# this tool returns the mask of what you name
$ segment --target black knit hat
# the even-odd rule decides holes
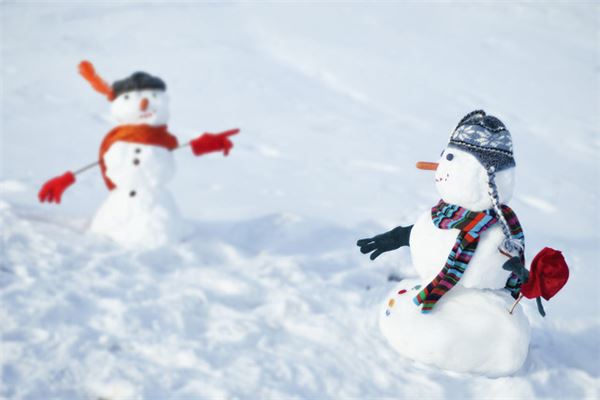
[[[120,80],[114,82],[112,86],[115,98],[126,92],[148,89],[152,89],[164,91],[166,90],[166,83],[161,79],[144,72],[135,72],[130,77]]]

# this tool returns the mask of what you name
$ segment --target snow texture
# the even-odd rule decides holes
[[[266,398],[518,398],[594,399],[600,397],[599,227],[598,48],[598,5],[590,3],[507,4],[295,3],[164,4],[120,3],[4,3],[0,4],[2,33],[2,80],[0,200],[2,251],[0,270],[1,397],[13,399],[81,398],[103,399]],[[357,251],[355,240],[411,223],[438,201],[433,173],[414,169],[416,160],[435,160],[447,142],[449,132],[464,114],[481,108],[502,119],[512,134],[517,165],[513,207],[525,228],[527,260],[546,245],[563,251],[571,269],[570,282],[546,306],[547,318],[539,317],[532,301],[519,306],[531,326],[530,350],[523,367],[509,377],[491,379],[479,374],[452,373],[411,361],[394,351],[380,332],[381,305],[398,283],[387,279],[416,277],[408,249],[384,254],[373,263]],[[109,106],[75,71],[80,60],[89,58],[103,77],[113,82],[141,69],[166,80],[172,107],[169,128],[182,141],[239,125],[242,130],[228,159],[216,154],[198,158],[183,150],[174,153],[178,170],[168,188],[194,231],[183,241],[151,250],[125,248],[88,231],[93,215],[108,195],[98,170],[86,173],[65,193],[61,206],[37,204],[36,192],[46,179],[95,160],[101,140],[111,127],[107,117]]]

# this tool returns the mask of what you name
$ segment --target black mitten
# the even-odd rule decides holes
[[[383,253],[389,251],[397,249],[403,246],[409,246],[410,233],[412,229],[413,225],[406,227],[399,226],[388,232],[375,236],[371,238],[361,239],[357,241],[357,246],[359,246],[362,253],[365,254],[372,252],[369,259],[373,260]]]

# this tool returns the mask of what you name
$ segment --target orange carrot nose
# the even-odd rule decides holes
[[[425,162],[421,161],[416,163],[416,167],[419,169],[426,170],[437,170],[439,164],[438,163],[430,162]]]
[[[141,111],[145,111],[148,108],[149,102],[147,98],[143,98],[141,101],[140,105],[140,109]]]

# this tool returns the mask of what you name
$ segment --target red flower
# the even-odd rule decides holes
[[[569,269],[561,252],[550,248],[546,247],[537,254],[532,261],[528,279],[521,287],[521,293],[526,297],[532,299],[540,296],[547,300],[554,296],[567,282],[569,275]]]

